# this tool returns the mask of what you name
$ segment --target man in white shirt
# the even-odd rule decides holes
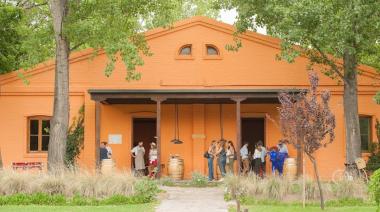
[[[244,175],[248,174],[249,168],[249,158],[248,154],[249,156],[248,145],[250,145],[246,142],[242,147],[240,150],[240,153],[243,165],[243,171],[242,171]]]

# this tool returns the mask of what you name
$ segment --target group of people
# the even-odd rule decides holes
[[[135,172],[137,176],[144,176],[145,174],[146,167],[145,158],[145,154],[146,152],[142,141],[141,141],[131,150],[131,154],[134,159],[134,166]],[[158,170],[157,165],[157,158],[158,160],[157,153],[157,146],[155,142],[151,142],[150,145],[149,153],[148,170],[148,176],[151,178],[155,178],[156,174]],[[108,159],[112,159],[112,150],[111,148],[106,141],[102,141],[100,146],[99,153],[99,157],[101,162],[104,160]]]
[[[242,165],[242,174],[246,175],[252,170],[257,176],[264,177],[265,175],[266,159],[269,154],[272,165],[272,173],[275,174],[277,170],[279,175],[283,175],[283,168],[285,159],[288,157],[288,151],[286,143],[286,140],[280,140],[277,146],[272,147],[268,150],[264,145],[262,141],[258,141],[255,146],[253,153],[249,150],[249,142],[244,143],[244,144],[240,150],[240,154]],[[227,142],[224,140],[217,141],[213,140],[210,145],[207,152],[205,152],[204,156],[208,161],[208,180],[211,181],[215,180],[214,177],[214,159],[216,159],[218,168],[219,168],[222,178],[219,180],[223,180],[223,178],[227,173],[234,174],[234,163],[237,158],[237,154],[234,146],[231,140]]]
[[[134,159],[134,164],[135,172],[137,176],[144,176],[145,174],[146,167],[145,162],[145,154],[146,152],[142,141],[140,141],[137,146],[134,147],[131,151],[132,156]],[[151,142],[150,145],[148,161],[148,176],[151,178],[155,178],[158,170],[157,163],[158,165],[158,158],[157,154],[158,154],[157,150],[157,146],[155,142]]]
[[[272,147],[268,149],[264,146],[262,141],[258,141],[255,146],[253,153],[249,150],[249,142],[244,143],[244,144],[240,150],[240,154],[242,165],[242,174],[247,175],[251,170],[258,176],[265,177],[266,158],[268,154],[272,165],[272,173],[275,174],[277,170],[279,175],[283,175],[283,168],[285,160],[288,156],[288,151],[286,143],[286,140],[280,140],[277,146]],[[237,154],[233,142],[222,139],[219,141],[212,141],[208,149],[203,156],[208,159],[208,180],[211,181],[215,180],[214,175],[214,158],[216,161],[222,177],[220,180],[222,181],[226,174],[234,174],[234,163],[237,158]],[[146,151],[141,140],[131,151],[131,154],[134,159],[134,167],[136,175],[144,177],[146,168],[145,159],[145,155]],[[158,164],[157,147],[155,141],[150,143],[148,166],[148,176],[151,178],[155,178],[158,171],[157,162]],[[101,143],[100,150],[100,160],[111,159],[112,157],[112,150],[105,141]]]
[[[236,153],[235,148],[232,142],[233,141],[228,141],[221,139],[223,140],[217,141],[212,141],[211,144],[208,149],[204,156],[208,161],[208,174],[209,172],[208,180],[213,182],[214,178],[214,159],[218,160],[217,161],[217,165],[220,171],[222,177],[221,180],[222,180],[224,176],[228,173],[229,173],[233,174],[234,170],[234,160],[235,162],[237,156]]]

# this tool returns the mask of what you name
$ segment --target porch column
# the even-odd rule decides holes
[[[238,175],[240,174],[241,168],[241,159],[240,150],[242,146],[241,135],[241,102],[246,99],[245,98],[239,97],[235,98],[232,98],[232,100],[236,102],[236,137],[237,147],[236,151],[237,153],[238,171]]]
[[[157,166],[158,170],[157,173],[157,177],[159,178],[161,174],[161,103],[166,99],[164,98],[159,97],[155,97],[151,99],[154,101],[156,101],[156,133],[157,151]]]
[[[100,168],[100,131],[100,123],[101,109],[101,105],[100,101],[96,101],[95,104],[95,152],[96,170],[99,170]]]

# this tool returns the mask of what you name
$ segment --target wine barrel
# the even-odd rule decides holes
[[[168,171],[169,177],[175,180],[181,180],[183,179],[184,171],[184,160],[182,159],[178,156],[172,156],[169,158],[168,167]]]
[[[295,180],[297,176],[297,166],[296,159],[294,158],[288,158],[285,160],[284,167],[284,174],[287,179],[291,180]]]
[[[101,162],[101,173],[104,174],[109,174],[113,173],[114,169],[114,163],[112,159],[103,159]]]

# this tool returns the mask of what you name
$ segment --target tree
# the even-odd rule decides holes
[[[166,25],[176,18],[173,11],[180,6],[179,1],[173,0],[147,0],[129,1],[95,0],[80,1],[70,0],[52,0],[48,1],[38,0],[28,1],[12,1],[15,6],[23,9],[25,16],[23,25],[20,31],[26,34],[30,33],[34,36],[29,36],[20,44],[27,53],[21,59],[21,68],[29,68],[51,56],[55,56],[55,69],[54,104],[53,117],[51,121],[50,136],[48,152],[48,170],[53,172],[63,170],[69,121],[69,56],[72,51],[83,48],[93,48],[95,53],[103,50],[109,59],[105,69],[105,75],[110,76],[114,68],[115,61],[119,58],[123,61],[126,67],[126,80],[136,80],[140,78],[140,74],[136,72],[135,67],[143,64],[140,54],[151,55],[142,34],[144,30],[144,20],[148,19],[159,25]]]
[[[308,92],[302,92],[295,95],[288,93],[280,93],[279,98],[281,105],[279,109],[280,119],[280,127],[284,137],[299,150],[305,153],[312,162],[320,193],[321,203],[321,208],[324,209],[324,201],[322,188],[320,182],[316,159],[314,155],[315,152],[322,147],[326,147],[328,144],[332,143],[335,137],[334,131],[335,127],[335,117],[329,108],[330,92],[324,91],[321,95],[321,101],[318,101],[317,89],[318,85],[318,78],[316,73],[310,71],[309,78],[311,86]]]
[[[18,69],[19,65],[19,58],[22,54],[20,47],[21,34],[18,31],[19,26],[21,23],[22,15],[22,11],[18,8],[11,4],[4,2],[0,2],[0,74],[9,72],[10,71]]]
[[[292,63],[296,57],[303,55],[309,58],[311,67],[316,64],[322,64],[320,71],[344,84],[344,107],[346,151],[346,163],[353,163],[356,158],[361,157],[361,146],[358,107],[357,84],[358,64],[362,62],[364,53],[367,57],[375,54],[372,50],[374,45],[380,41],[380,1],[372,0],[364,1],[352,0],[346,1],[334,0],[330,1],[308,0],[297,1],[285,0],[268,1],[264,0],[231,0],[225,1],[219,0],[218,2],[221,7],[229,9],[236,8],[238,13],[237,28],[240,33],[250,29],[255,29],[259,27],[265,27],[270,34],[282,40],[280,58]]]
[[[108,58],[108,62],[104,69],[105,76],[111,76],[116,59],[121,59],[126,67],[126,80],[137,80],[141,77],[134,67],[144,64],[140,55],[151,55],[142,32],[151,27],[166,26],[179,18],[180,11],[187,11],[188,15],[206,12],[209,4],[207,0],[191,0],[187,1],[171,0],[126,0],[122,1],[106,0],[88,0],[84,1],[68,0],[15,0],[10,2],[17,7],[22,9],[24,14],[23,23],[19,30],[25,35],[34,35],[25,37],[20,48],[27,53],[20,59],[20,66],[26,70],[50,57],[55,57],[55,89],[53,117],[51,123],[48,157],[48,171],[60,171],[64,166],[65,153],[69,121],[69,57],[71,52],[84,48],[93,48],[95,54],[103,50]]]

